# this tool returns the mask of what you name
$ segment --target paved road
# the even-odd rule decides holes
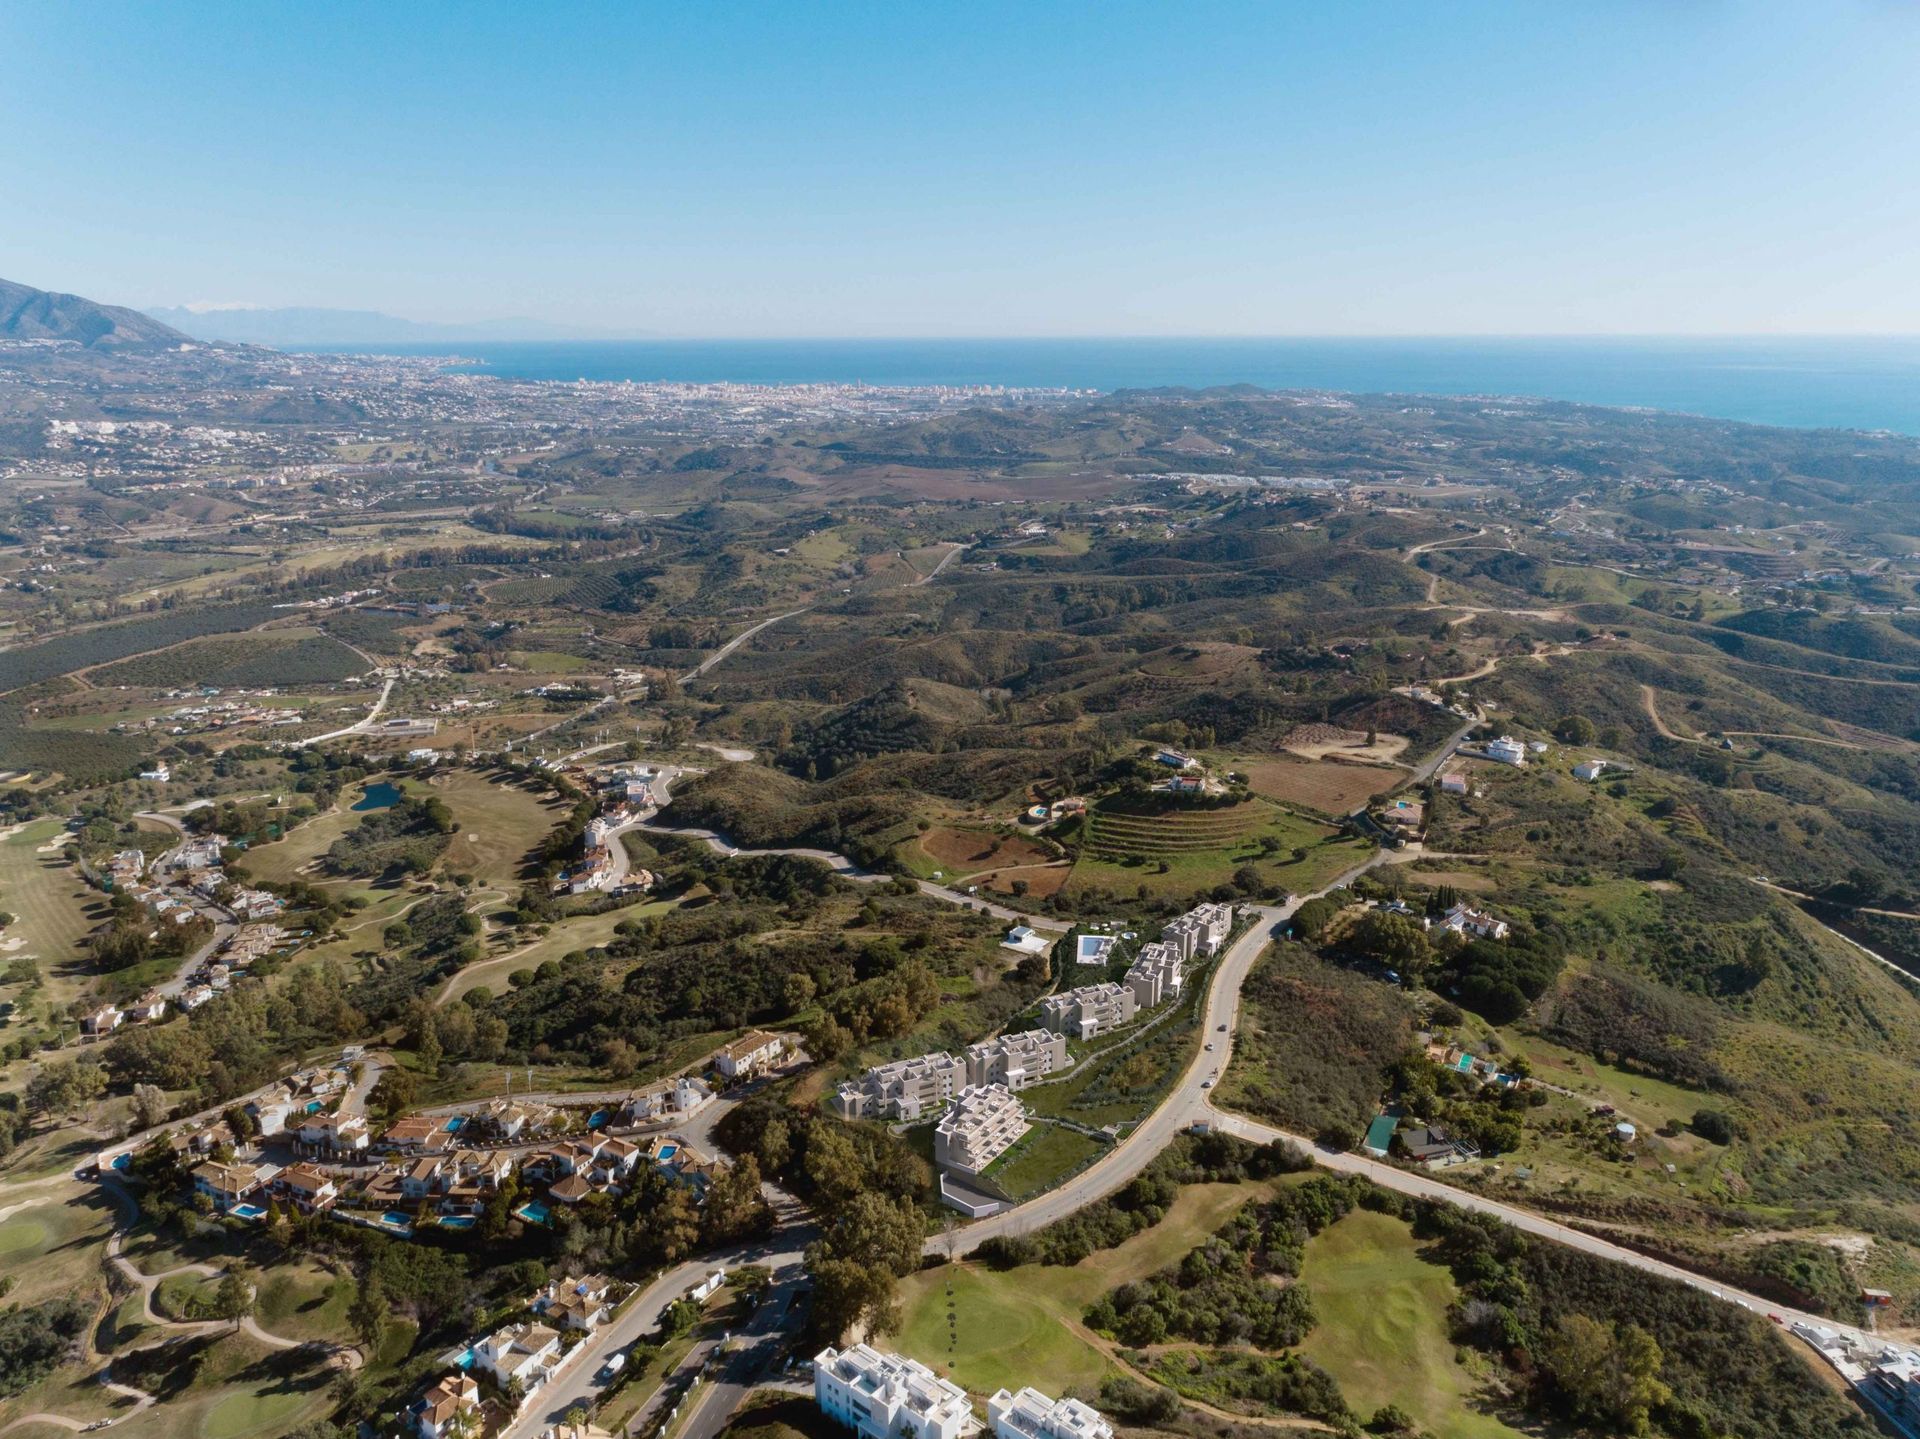
[[[1522,1231],[1634,1268],[1683,1283],[1786,1324],[1804,1322],[1855,1333],[1862,1333],[1832,1319],[1808,1314],[1640,1253],[1517,1206],[1506,1204],[1364,1155],[1326,1151],[1309,1140],[1241,1116],[1207,1106],[1207,1118],[1216,1128],[1255,1143],[1289,1140],[1312,1156],[1315,1162],[1331,1170],[1362,1175],[1384,1188],[1494,1216]]]
[[[676,1265],[655,1278],[618,1316],[576,1347],[562,1372],[529,1404],[524,1415],[500,1432],[498,1439],[536,1439],[543,1429],[561,1423],[567,1410],[577,1403],[591,1407],[606,1386],[601,1377],[606,1359],[617,1351],[625,1352],[635,1341],[654,1334],[666,1309],[716,1268],[756,1262],[772,1270],[777,1282],[791,1287],[799,1282],[804,1248],[816,1236],[808,1226],[792,1226],[770,1239],[734,1247]]]
[[[367,715],[352,725],[303,740],[295,741],[291,747],[297,749],[348,736],[368,732],[383,712],[397,683],[397,678],[388,678],[384,682],[379,695]]]
[[[952,561],[956,559],[968,549],[969,545],[956,543],[929,573],[913,582],[913,587],[923,586],[933,581]]]
[[[788,1342],[782,1331],[798,1316],[797,1304],[804,1284],[804,1269],[796,1263],[779,1270],[752,1317],[734,1340],[731,1352],[725,1354],[709,1372],[709,1382],[695,1394],[676,1432],[675,1439],[715,1439],[745,1396],[773,1373],[773,1365]]]
[[[219,922],[215,927],[212,937],[185,959],[173,976],[155,987],[156,994],[175,1001],[189,986],[189,977],[208,961],[238,929],[234,924]]]
[[[742,645],[760,632],[782,621],[807,612],[812,606],[804,606],[798,609],[770,617],[751,626],[729,640],[718,650],[691,670],[679,677],[683,684],[699,678],[726,659]]]

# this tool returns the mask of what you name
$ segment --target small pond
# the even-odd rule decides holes
[[[385,780],[364,785],[361,799],[350,807],[355,812],[372,811],[391,807],[399,803],[403,796],[402,790]]]

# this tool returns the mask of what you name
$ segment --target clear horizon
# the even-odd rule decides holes
[[[1920,333],[1920,187],[1899,183],[1920,140],[1920,104],[1911,74],[1920,10],[1856,0],[1815,8],[1768,0],[1557,8],[1477,0],[1441,10],[1337,11],[1301,4],[1070,8],[987,3],[960,14],[862,5],[657,13],[574,6],[528,13],[507,4],[262,11],[227,1],[191,6],[14,7],[0,13],[0,46],[16,60],[0,102],[0,185],[30,199],[34,224],[0,237],[0,276],[139,309],[194,304],[367,310],[439,325],[519,318],[636,339],[1891,337]]]

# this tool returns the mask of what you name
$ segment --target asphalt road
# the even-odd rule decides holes
[[[716,1268],[752,1263],[764,1265],[775,1275],[775,1287],[790,1292],[801,1282],[803,1249],[815,1236],[810,1226],[784,1228],[772,1238],[681,1263],[659,1275],[611,1321],[575,1349],[561,1373],[529,1404],[524,1415],[500,1432],[498,1439],[536,1439],[542,1430],[560,1423],[573,1404],[592,1405],[607,1386],[602,1373],[608,1357],[655,1333],[667,1308]]]

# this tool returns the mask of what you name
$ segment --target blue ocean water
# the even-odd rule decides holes
[[[1771,425],[1885,430],[1920,435],[1920,337],[1867,338],[1272,339],[724,340],[576,341],[298,347],[317,351],[378,350],[384,353],[469,356],[486,372],[513,378],[760,383],[857,382],[884,385],[994,385],[1102,390],[1243,383],[1278,389],[1321,389],[1357,393],[1533,396],[1604,405],[1646,407]]]

